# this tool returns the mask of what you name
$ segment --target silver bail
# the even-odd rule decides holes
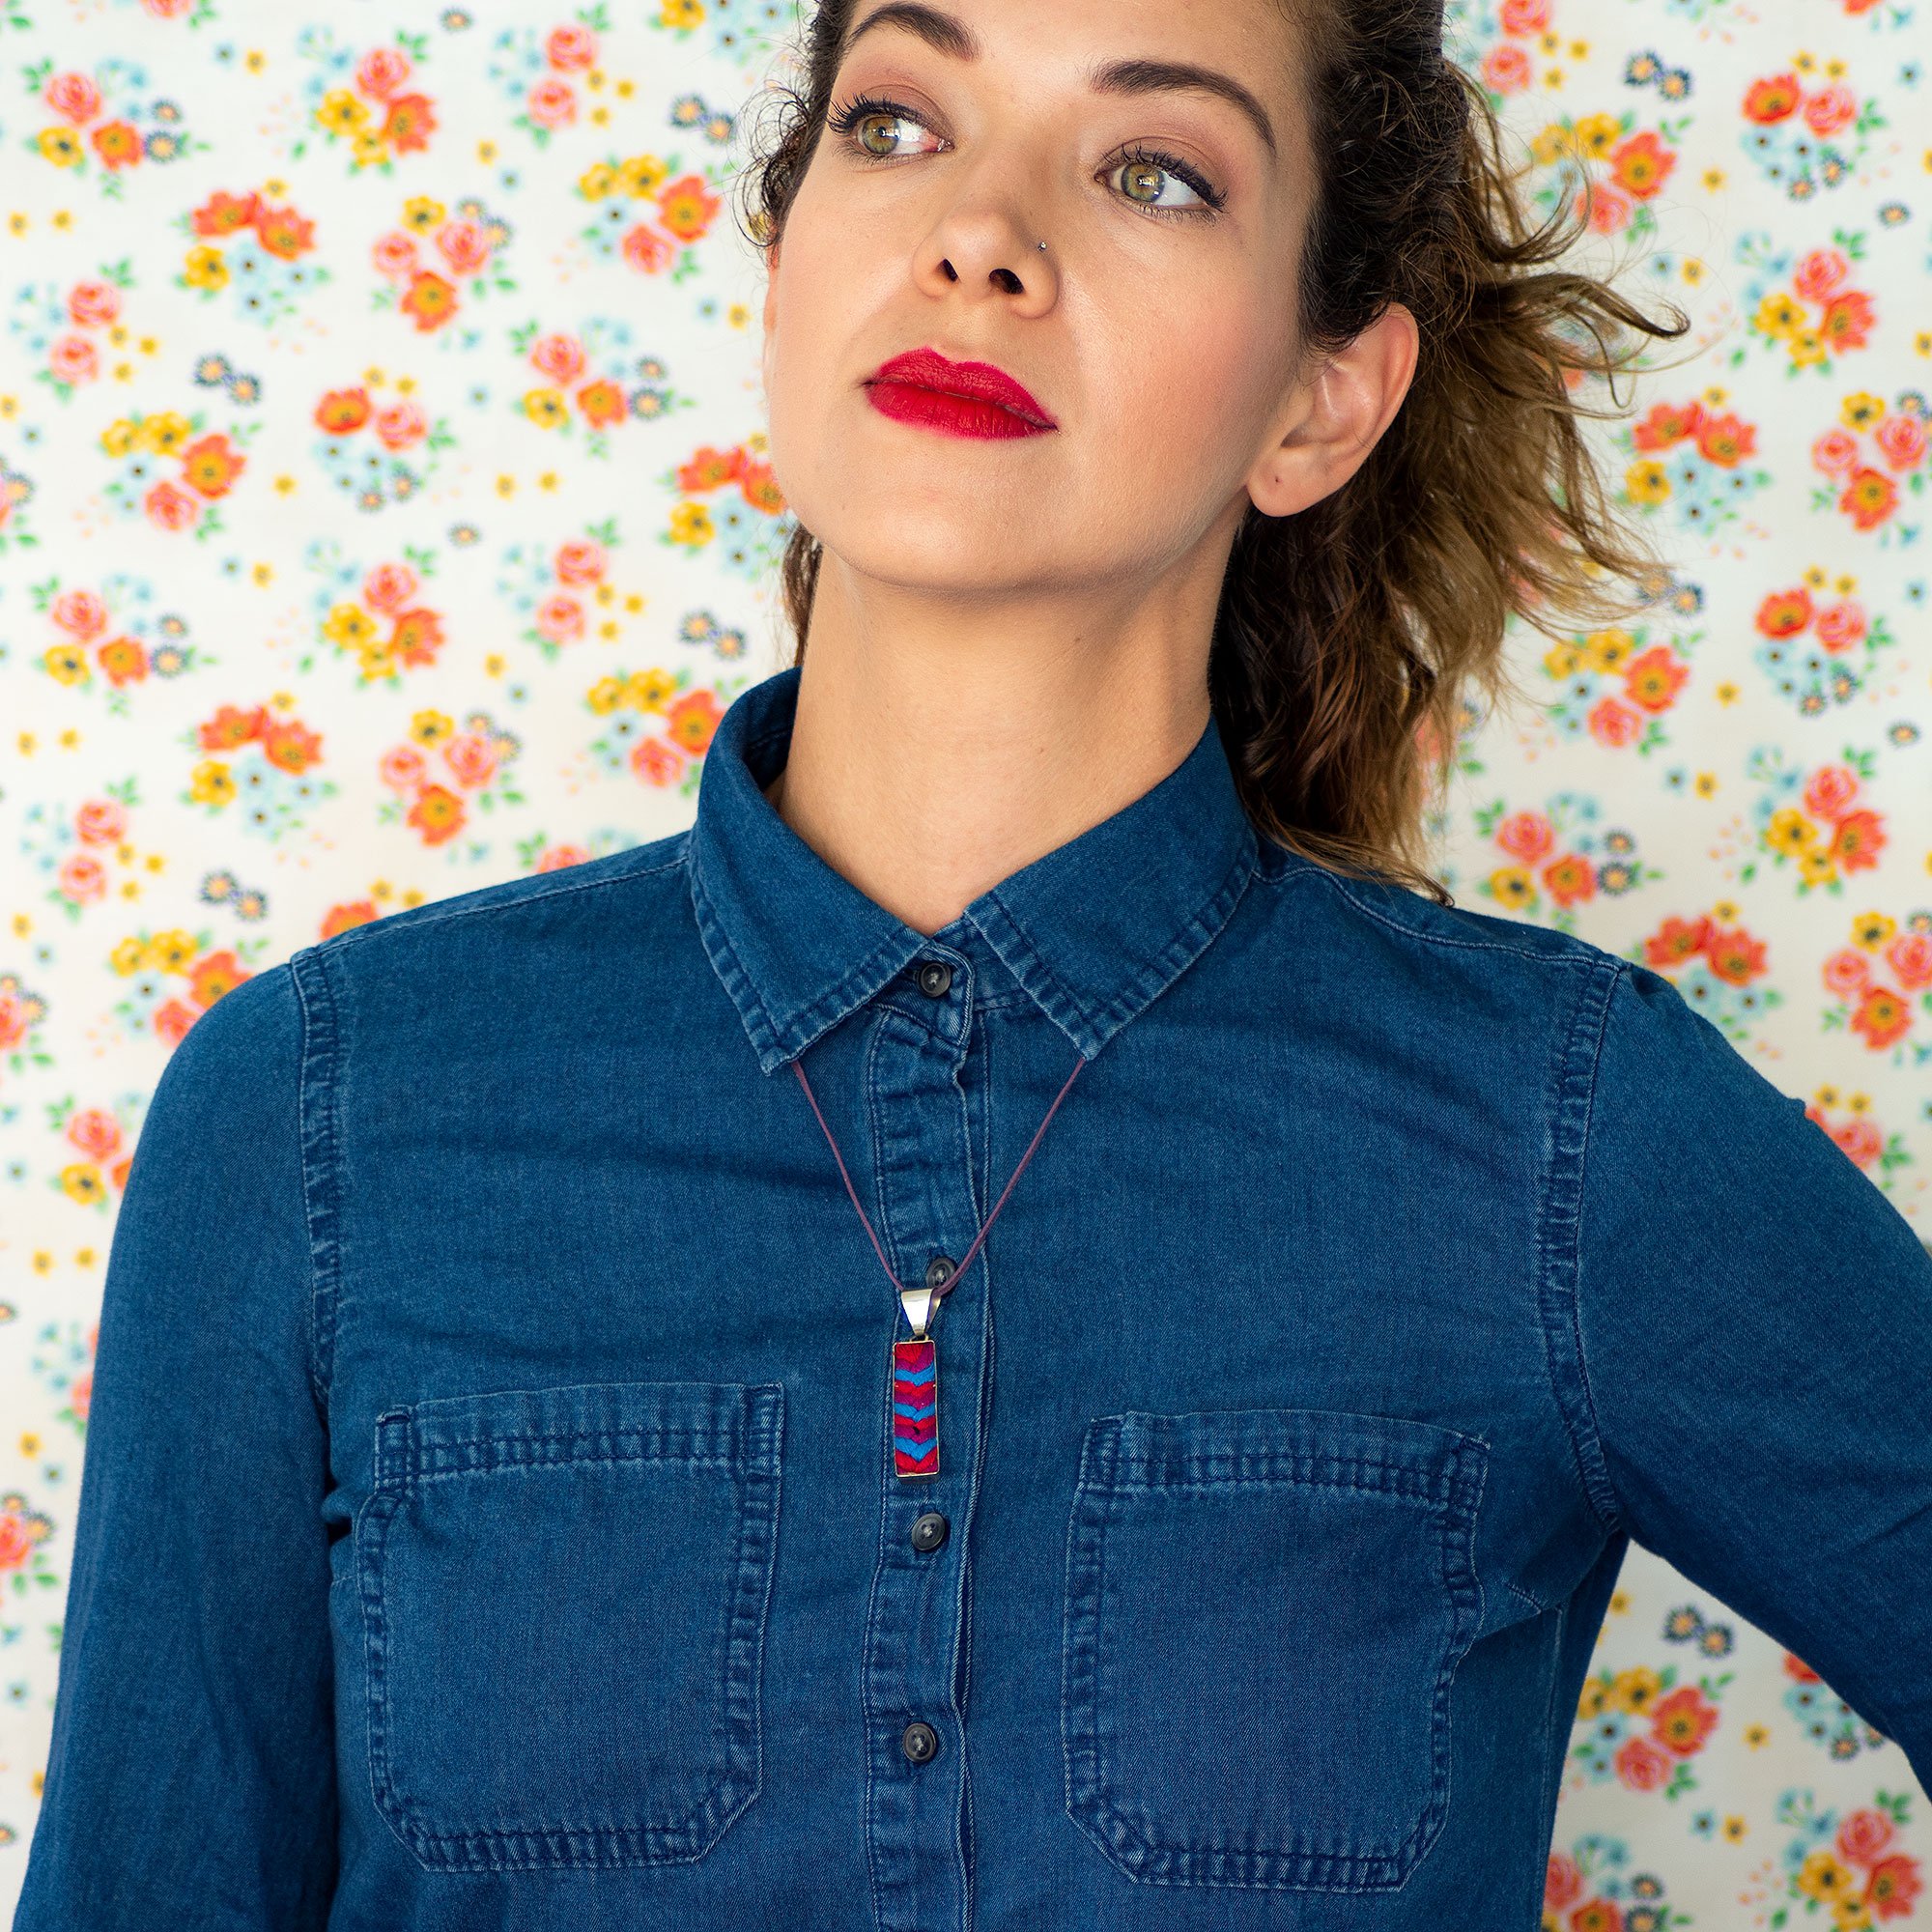
[[[900,1289],[899,1293],[902,1308],[913,1332],[913,1340],[924,1340],[936,1291],[928,1286],[915,1289]]]

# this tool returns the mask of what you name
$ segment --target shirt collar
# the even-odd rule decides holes
[[[952,923],[928,938],[879,905],[820,858],[781,818],[761,791],[786,759],[802,669],[793,665],[741,692],[723,715],[706,753],[686,861],[701,940],[767,1075],[793,1059],[922,956],[943,958],[971,932],[980,936],[1086,1060],[1173,982],[1224,927],[1256,867],[1258,848],[1212,717],[1185,760],[1137,800],[983,892]]]

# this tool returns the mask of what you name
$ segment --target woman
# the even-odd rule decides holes
[[[1521,227],[1481,99],[1441,63],[1438,21],[1397,0],[826,0],[790,117],[751,180],[770,260],[766,373],[777,474],[802,524],[785,577],[801,657],[734,702],[709,753],[693,828],[616,857],[433,903],[308,948],[227,996],[179,1047],[153,1102],[113,1241],[50,1771],[17,1932],[119,1928],[1152,1928],[1535,1926],[1569,1722],[1619,1562],[1634,1537],[1801,1654],[1932,1777],[1932,1263],[1884,1197],[1659,976],[1569,936],[1453,907],[1413,864],[1422,808],[1471,681],[1497,688],[1503,618],[1574,625],[1643,566],[1607,520],[1568,375],[1618,366],[1604,332],[1652,325]]]

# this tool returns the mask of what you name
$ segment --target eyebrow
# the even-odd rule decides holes
[[[1228,74],[1191,63],[1127,58],[1104,64],[1089,73],[1090,84],[1096,92],[1133,95],[1165,92],[1206,93],[1229,101],[1250,120],[1272,157],[1278,153],[1276,138],[1266,110],[1251,91]],[[877,26],[898,26],[947,56],[968,62],[980,58],[980,43],[966,22],[922,0],[887,0],[849,31],[839,51],[840,62],[862,36]]]

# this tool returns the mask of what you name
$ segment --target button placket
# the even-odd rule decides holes
[[[941,1358],[938,1475],[911,1484],[895,1473],[886,1406],[882,1403],[878,1561],[867,1619],[862,1677],[870,1775],[867,1779],[867,1828],[878,1932],[929,1932],[965,1923],[967,1884],[964,1859],[965,1749],[958,1694],[964,1606],[964,1548],[950,1554],[952,1525],[964,1522],[978,1462],[984,1369],[983,1270],[957,1275],[956,1256],[972,1243],[981,1209],[975,1198],[983,1154],[958,1076],[967,1054],[964,1034],[884,1004],[868,1050],[867,1098],[877,1168],[878,1230],[901,1282],[947,1290],[935,1304],[930,1331]],[[885,1333],[904,1335],[903,1320],[895,1300],[893,1328]],[[954,1004],[960,1003],[961,980],[948,975]]]

